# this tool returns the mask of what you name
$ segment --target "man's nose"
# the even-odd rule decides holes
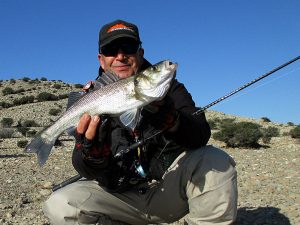
[[[121,50],[123,49],[119,49],[117,54],[116,58],[120,60],[124,59],[126,56],[126,54]]]

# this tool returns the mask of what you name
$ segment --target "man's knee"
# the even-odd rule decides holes
[[[194,221],[195,223],[207,221],[209,218],[221,224],[228,224],[227,221],[234,221],[237,209],[237,175],[234,160],[225,152],[212,146],[207,146],[197,151],[203,151],[201,157],[199,164],[194,169],[192,178],[187,186],[187,195],[189,199],[190,215],[190,221]],[[207,206],[203,208],[203,203]]]
[[[43,209],[43,211],[46,217],[48,217],[50,221],[54,224],[64,224],[64,222],[66,215],[66,210],[68,210],[70,206],[69,204],[68,206],[68,200],[64,194],[62,192],[58,191],[56,192],[55,192],[48,198],[44,204]]]
[[[67,187],[62,189],[61,189],[53,193],[44,204],[43,210],[46,217],[48,217],[53,224],[68,224],[67,221],[77,221],[78,217],[78,214],[80,206],[90,197],[90,193],[86,191],[85,192],[79,191],[76,192],[76,189]]]
[[[235,167],[236,163],[234,162],[233,158],[229,156],[226,152],[213,146],[209,145],[196,150],[189,152],[188,159],[186,163],[189,168],[189,171],[192,172],[194,178],[203,179],[204,176],[206,180],[211,178],[216,179],[216,183],[220,178],[220,182],[227,179],[236,173]]]

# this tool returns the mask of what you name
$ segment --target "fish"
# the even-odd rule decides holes
[[[66,132],[70,134],[75,131],[80,118],[85,112],[92,116],[97,115],[108,115],[112,117],[119,117],[122,123],[127,127],[133,130],[139,119],[141,109],[154,101],[158,101],[163,99],[167,93],[176,74],[177,67],[178,65],[168,60],[164,60],[153,65],[135,75],[122,79],[108,79],[104,76],[103,80],[112,80],[112,82],[104,81],[107,83],[96,90],[87,93],[81,97],[64,112],[54,123],[37,134],[25,148],[24,151],[28,153],[37,153],[38,165],[43,166],[47,160],[56,141],[62,133]]]

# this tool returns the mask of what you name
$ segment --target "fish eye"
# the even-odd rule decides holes
[[[139,83],[139,81],[136,77],[134,80],[134,85],[138,85]]]
[[[154,65],[155,66],[151,66],[151,70],[153,71],[157,71],[158,70],[158,66]]]

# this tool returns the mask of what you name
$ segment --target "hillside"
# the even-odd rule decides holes
[[[39,130],[55,121],[62,112],[64,112],[67,100],[67,94],[72,91],[80,91],[77,85],[64,83],[60,81],[20,79],[0,82],[0,122],[4,117],[13,119],[11,138],[0,138],[0,168],[2,172],[0,179],[0,224],[7,225],[11,224],[26,225],[30,224],[43,225],[49,224],[47,220],[43,215],[41,210],[43,201],[51,194],[52,186],[76,174],[71,164],[71,153],[74,143],[73,138],[65,135],[60,137],[61,146],[56,146],[45,166],[41,168],[37,165],[36,156],[23,153],[23,149],[18,147],[17,143],[21,140],[30,140],[32,137],[25,137],[15,128],[26,121],[31,119],[38,124],[29,130]],[[300,224],[300,143],[286,134],[295,126],[239,117],[218,112],[209,109],[206,113],[207,119],[212,121],[232,118],[236,121],[245,121],[259,124],[264,127],[275,127],[279,129],[280,133],[279,137],[273,137],[269,144],[262,144],[259,149],[236,148],[229,148],[222,142],[211,138],[209,143],[221,148],[230,154],[237,162],[239,194],[238,224],[277,224],[281,225],[290,224]],[[39,101],[38,96],[44,91],[58,97],[52,101]],[[33,96],[29,103],[19,105],[22,97]],[[57,115],[49,115],[51,110],[61,110]],[[7,90],[7,94],[3,95],[3,90]],[[5,131],[2,127],[1,134]],[[182,224],[180,220],[177,224]]]

